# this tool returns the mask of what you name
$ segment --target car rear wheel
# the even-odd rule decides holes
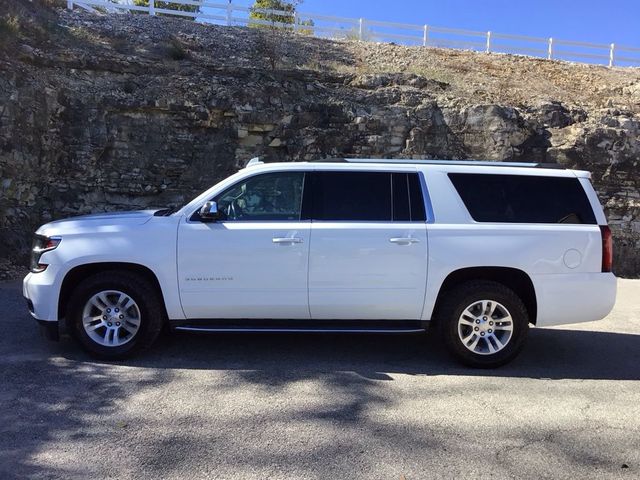
[[[455,358],[468,366],[484,368],[493,368],[509,362],[521,351],[528,332],[528,313],[521,299],[510,289],[499,283],[491,281],[472,281],[457,286],[446,294],[437,315],[445,345]]]
[[[158,337],[164,322],[165,315],[160,296],[154,287],[142,275],[126,271],[110,271],[96,274],[86,279],[74,290],[69,303],[69,321],[73,333],[85,350],[97,357],[108,359],[124,358],[150,346]]]

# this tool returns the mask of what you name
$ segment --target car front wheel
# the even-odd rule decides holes
[[[161,330],[165,316],[158,293],[144,277],[133,272],[123,271],[109,271],[96,274],[83,281],[74,291],[71,297],[68,310],[70,323],[74,335],[88,352],[100,358],[111,359],[124,358],[150,346],[157,338]]]

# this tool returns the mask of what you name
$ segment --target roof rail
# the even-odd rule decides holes
[[[263,164],[264,163],[259,157],[255,157],[251,159],[250,159],[246,165],[245,164],[245,168],[247,168]]]
[[[539,163],[490,161],[468,160],[444,160],[422,159],[383,159],[377,158],[373,159],[357,158],[327,158],[310,161],[316,163],[367,163],[390,164],[411,164],[434,165],[457,165],[480,166],[509,167],[537,168],[556,169],[566,169],[566,167],[556,163]]]

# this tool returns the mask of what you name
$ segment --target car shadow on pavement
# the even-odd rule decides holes
[[[352,371],[371,379],[390,379],[389,374],[430,375],[452,375],[568,379],[640,380],[640,335],[629,334],[540,328],[531,330],[523,352],[509,364],[497,369],[472,369],[456,363],[446,352],[435,335],[342,335],[320,334],[198,334],[174,333],[163,337],[153,349],[134,358],[117,363],[150,368],[236,370],[262,372],[266,375],[273,371],[298,371],[339,372]],[[76,359],[87,358],[75,345],[64,344],[65,356]]]
[[[446,428],[432,417],[409,429],[372,412],[394,412],[403,401],[425,412],[432,401],[449,401],[463,393],[491,416],[481,399],[487,395],[521,395],[522,382],[495,382],[496,378],[640,380],[640,335],[554,329],[532,329],[523,353],[509,365],[493,370],[473,370],[456,364],[443,349],[436,336],[415,335],[185,334],[166,335],[150,350],[128,360],[107,363],[90,358],[69,337],[56,344],[40,338],[34,321],[21,312],[21,298],[0,289],[0,301],[5,300],[8,313],[5,318],[13,335],[0,339],[0,404],[11,406],[0,413],[0,478],[97,478],[133,476],[141,478],[180,477],[195,465],[205,465],[213,471],[231,472],[240,479],[246,472],[266,472],[274,463],[296,469],[299,478],[311,478],[321,463],[325,478],[353,478],[353,458],[376,469],[376,454],[386,452],[397,461],[398,468],[416,468],[424,459],[467,458],[469,450],[487,448],[485,439],[457,424]],[[576,429],[528,434],[506,429],[498,436],[500,453],[508,459],[522,450],[520,445],[535,444],[544,455],[575,468],[593,456],[592,431]],[[536,476],[533,464],[512,463],[498,456],[493,460],[482,459],[468,468],[500,472],[503,477]],[[610,466],[615,454],[631,465],[632,453],[617,451],[627,432],[608,429],[608,436],[599,447],[597,461]],[[282,432],[283,425],[296,427],[319,442],[303,437],[253,437],[253,431]],[[584,406],[584,395],[594,384],[570,384],[570,405]],[[420,380],[420,376],[471,376],[494,381],[460,382],[439,378]],[[400,374],[415,376],[409,383],[394,382]],[[98,455],[105,443],[113,447],[112,454]],[[562,385],[554,389],[545,383],[544,392],[563,392]],[[270,442],[250,442],[256,438],[272,438]],[[289,403],[284,397],[301,395]],[[435,418],[449,418],[441,411]],[[307,442],[302,450],[298,438]],[[328,434],[332,441],[321,441]]]

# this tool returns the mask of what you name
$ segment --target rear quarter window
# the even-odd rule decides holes
[[[490,174],[458,173],[448,173],[449,177],[473,219],[478,222],[535,223],[596,224],[596,220],[587,196],[577,178]]]

